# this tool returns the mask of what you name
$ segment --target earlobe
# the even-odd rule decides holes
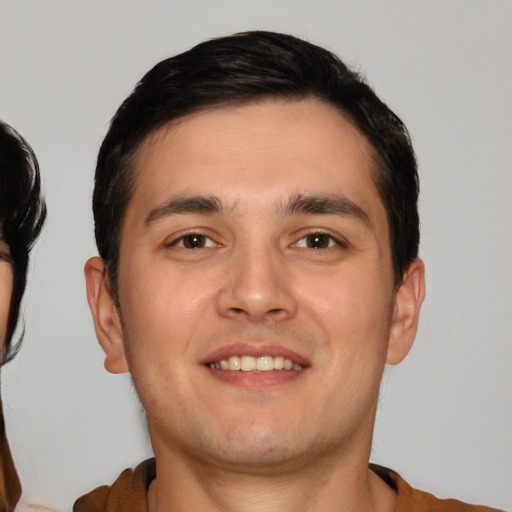
[[[413,344],[418,325],[420,309],[425,296],[425,288],[424,265],[423,261],[418,258],[412,261],[404,275],[403,280],[395,295],[394,308],[387,355],[387,363],[393,365],[400,363],[407,355]]]
[[[122,373],[128,371],[128,366],[126,360],[124,349],[122,327],[118,309],[112,296],[109,289],[104,260],[98,257],[93,257],[88,260],[85,265],[84,270],[86,282],[87,298],[93,319],[97,338],[106,355],[105,362],[105,368],[112,373]]]

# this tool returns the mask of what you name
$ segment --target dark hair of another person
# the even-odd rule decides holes
[[[29,253],[43,226],[46,215],[46,206],[41,194],[41,189],[38,163],[30,146],[12,127],[0,121],[0,235],[9,247],[10,253],[10,262],[13,268],[13,285],[5,341],[5,353],[2,359],[2,364],[12,359],[19,349],[19,342],[13,347],[11,343],[18,321],[21,302],[25,290],[29,257]]]
[[[334,107],[353,123],[369,142],[375,164],[374,180],[386,210],[388,218],[395,285],[399,285],[409,264],[418,255],[419,235],[419,220],[417,206],[419,188],[416,161],[407,129],[401,121],[376,95],[370,86],[355,72],[351,70],[333,53],[290,35],[255,31],[206,41],[179,55],[160,62],[145,75],[115,114],[98,156],[93,203],[96,240],[100,256],[106,261],[112,294],[117,299],[117,274],[121,228],[134,185],[134,159],[141,144],[150,133],[169,122],[197,111],[230,105],[268,99],[295,100],[314,98]]]

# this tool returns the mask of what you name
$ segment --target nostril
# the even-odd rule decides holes
[[[293,317],[296,312],[296,303],[294,297],[285,289],[281,289],[274,283],[270,287],[266,281],[257,286],[253,283],[242,280],[219,290],[216,302],[217,310],[220,315],[233,319],[246,319],[254,321],[260,321],[266,317],[268,320],[279,321],[289,317]]]

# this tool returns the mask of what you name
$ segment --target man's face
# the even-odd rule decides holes
[[[211,110],[189,116],[152,134],[140,149],[135,165],[135,185],[122,230],[119,271],[120,322],[114,307],[113,328],[125,342],[126,362],[147,415],[155,453],[177,453],[212,463],[256,468],[329,454],[352,455],[354,449],[369,451],[379,384],[386,359],[388,343],[397,312],[386,212],[372,179],[372,163],[365,138],[333,108],[315,100],[288,102],[271,101]],[[115,341],[107,351],[107,368],[115,372],[125,370],[126,364]],[[259,363],[261,370],[244,371]]]

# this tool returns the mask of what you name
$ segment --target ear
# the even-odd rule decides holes
[[[120,373],[127,372],[128,368],[124,348],[122,327],[119,312],[114,300],[111,294],[104,260],[98,257],[92,257],[86,263],[84,269],[88,302],[93,318],[97,338],[106,355],[104,366],[110,373]]]
[[[405,273],[401,284],[395,294],[394,307],[390,336],[387,354],[387,363],[393,365],[400,363],[407,355],[413,344],[418,325],[420,309],[425,296],[425,274],[423,261],[418,258],[412,261]]]

